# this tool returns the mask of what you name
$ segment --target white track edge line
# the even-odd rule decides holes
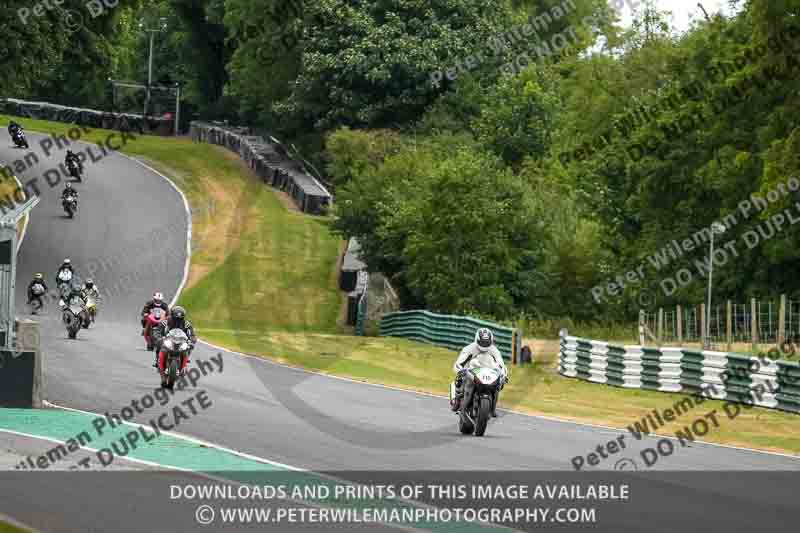
[[[213,448],[247,459],[292,471],[309,472],[308,470],[263,458],[232,449],[195,437],[172,431],[160,430],[160,433],[176,438],[181,439],[204,446]],[[59,405],[44,399],[43,404],[59,409],[85,414],[97,417],[103,417],[104,415],[83,410]],[[133,422],[122,420],[122,423],[134,427],[146,429],[149,426]]]
[[[324,478],[331,478],[316,472],[293,467],[222,447],[191,437],[168,431],[161,431],[161,434],[183,439],[227,452],[245,458],[268,464],[285,468],[290,471],[297,471],[312,474]],[[247,485],[246,483],[213,475],[202,471],[188,469],[170,465],[166,465],[145,460],[125,456],[121,459],[167,470],[174,470],[202,477],[227,484]],[[65,445],[65,441],[53,438],[29,434],[17,431],[0,428],[0,432],[18,435],[43,440]],[[378,522],[374,522],[389,527],[406,531],[429,533],[429,530],[422,530],[397,524]],[[300,504],[306,506],[325,509],[325,505],[304,500],[297,500],[285,497],[284,501]],[[102,415],[81,410],[57,405],[45,400],[43,403],[56,408],[101,417]],[[141,428],[146,426],[122,420],[123,424]],[[99,450],[86,446],[79,446],[79,448],[97,453]]]
[[[199,339],[199,341],[215,349],[224,351],[233,355],[254,359],[286,368],[323,377],[352,383],[434,398],[448,400],[446,396],[399,387],[362,381],[354,379],[310,370],[279,362],[264,357],[239,352]],[[543,415],[532,414],[510,409],[497,407],[499,411],[525,417],[598,429],[611,430],[615,433],[627,431],[622,428],[618,428],[585,422],[576,421]],[[800,461],[800,455],[792,455],[780,452],[743,447],[698,440],[694,443],[762,454],[778,456]],[[681,440],[674,436],[651,433],[648,436],[670,439],[676,441]]]
[[[66,441],[61,440],[51,437],[36,435],[0,427],[0,432],[22,436],[60,444],[66,444]],[[120,457],[115,456],[115,460],[118,458],[135,463],[139,463],[144,465],[162,468],[164,469],[187,470],[177,467],[173,467],[156,463],[142,459],[132,458],[126,456]],[[78,444],[79,449],[85,450],[97,453],[101,450],[88,446]],[[29,470],[16,469],[12,471],[31,471]]]

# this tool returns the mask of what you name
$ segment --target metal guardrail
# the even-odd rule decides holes
[[[800,364],[793,362],[755,357],[737,353],[681,348],[651,348],[638,345],[616,345],[605,342],[569,336],[562,334],[559,358],[559,373],[565,376],[613,386],[698,395],[730,402],[800,413]]]
[[[473,343],[476,330],[482,327],[490,329],[494,334],[497,347],[505,359],[510,359],[513,363],[517,362],[521,346],[521,332],[514,328],[510,328],[486,321],[467,317],[437,314],[422,310],[391,312],[382,317],[380,323],[380,335],[406,338],[437,345],[456,350],[461,350],[465,345]]]

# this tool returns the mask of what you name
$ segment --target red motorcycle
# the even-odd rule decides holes
[[[145,339],[146,345],[146,349],[149,351],[153,351],[157,349],[159,343],[162,339],[163,332],[161,327],[157,327],[166,323],[167,318],[164,310],[160,308],[153,308],[151,312],[145,316],[145,326],[142,333]]]

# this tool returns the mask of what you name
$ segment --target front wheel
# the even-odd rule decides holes
[[[481,396],[476,419],[475,436],[483,436],[485,432],[490,414],[491,416],[492,401],[490,397],[482,397]]]
[[[72,329],[72,328],[68,330],[68,337],[73,340],[76,339],[78,331],[77,329]]]
[[[177,378],[178,370],[178,362],[176,358],[170,359],[168,372],[167,379],[167,386],[171,391],[174,387],[174,385]]]

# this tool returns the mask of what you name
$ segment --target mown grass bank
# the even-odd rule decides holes
[[[446,395],[456,352],[398,339],[352,336],[348,329],[336,325],[344,297],[337,289],[335,266],[342,240],[329,232],[330,219],[302,214],[293,209],[284,195],[263,185],[235,155],[219,147],[197,144],[185,139],[138,137],[121,150],[145,161],[170,177],[186,194],[193,210],[193,252],[189,284],[179,301],[187,307],[202,339],[234,350],[266,357],[291,365],[365,381]],[[549,338],[533,350],[536,357],[551,362],[512,370],[512,377],[501,398],[501,407],[577,421],[583,421],[624,429],[654,409],[667,409],[680,399],[678,395],[615,388],[564,378],[556,374],[553,362],[558,343]],[[762,409],[751,409],[709,433],[703,440],[800,454],[800,441],[796,429],[798,416]],[[659,431],[668,435],[711,409],[721,410],[722,402],[705,401],[702,412],[692,412]],[[24,119],[26,129],[63,134],[72,126]],[[102,142],[110,132],[97,130],[87,134],[84,140]],[[7,124],[7,118],[0,117],[0,124]],[[573,330],[571,334],[589,336]]]

